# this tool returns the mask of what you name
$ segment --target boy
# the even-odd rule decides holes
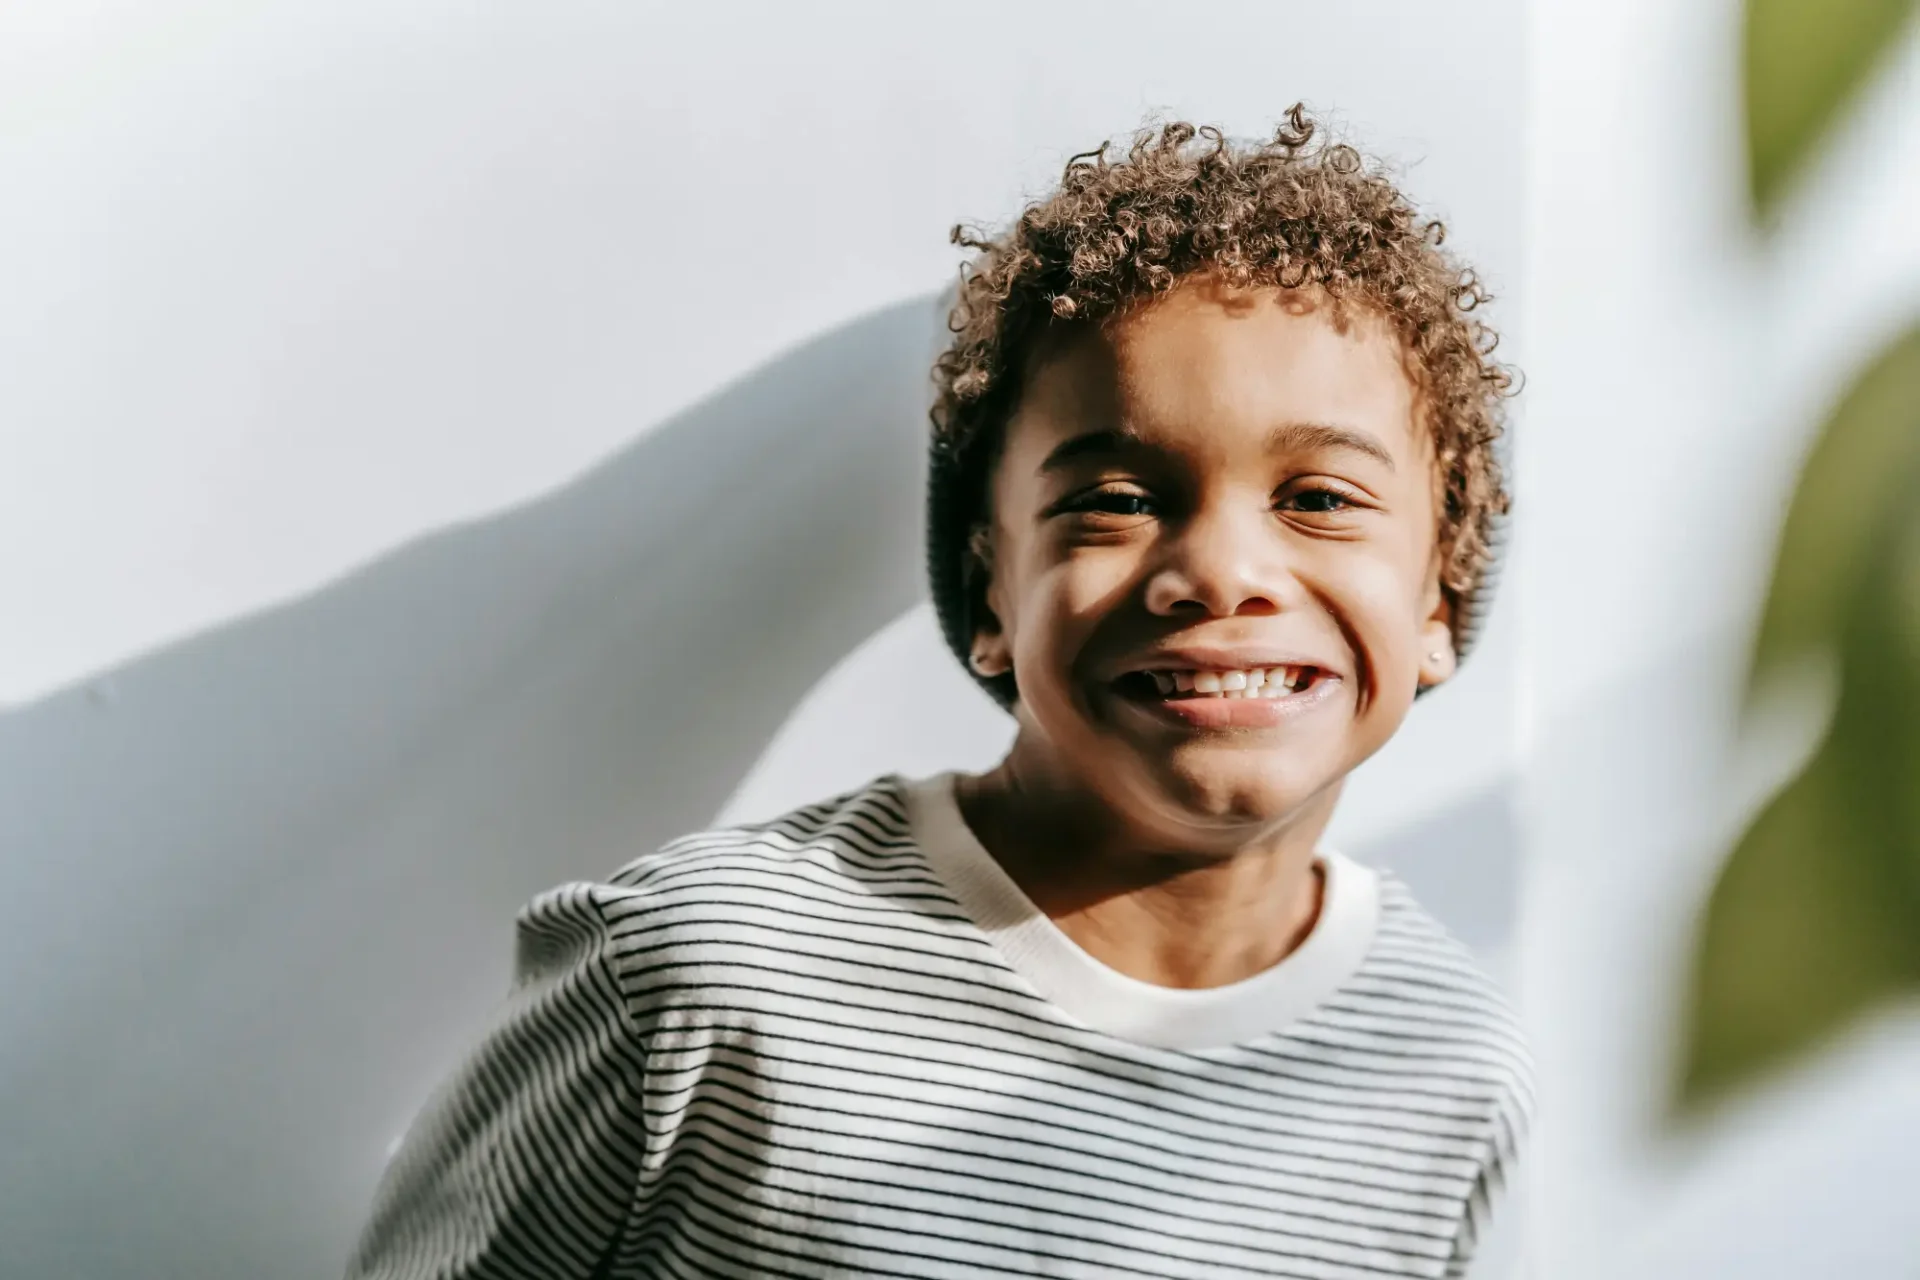
[[[979,256],[964,282],[938,368],[928,538],[932,594],[949,644],[1019,724],[1008,758],[985,776],[878,782],[762,826],[692,835],[598,883],[555,889],[521,914],[517,989],[499,1026],[416,1124],[388,1174],[350,1274],[363,1277],[1024,1276],[1452,1276],[1464,1273],[1525,1130],[1529,1068],[1509,1014],[1466,956],[1393,880],[1317,848],[1346,774],[1388,740],[1420,690],[1448,678],[1471,637],[1504,491],[1494,449],[1509,375],[1489,360],[1493,337],[1466,313],[1486,297],[1389,182],[1348,147],[1320,144],[1298,106],[1269,144],[1241,147],[1181,124],[1142,135],[1125,158],[1076,157],[1057,191],[996,240],[955,232]]]

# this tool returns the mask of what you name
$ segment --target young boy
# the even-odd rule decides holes
[[[1057,191],[996,240],[955,233],[974,250],[940,363],[927,529],[933,597],[950,645],[1019,725],[1009,756],[987,775],[882,781],[763,825],[688,836],[603,882],[557,888],[520,916],[517,988],[500,1024],[417,1122],[388,1173],[350,1274],[362,1277],[1453,1276],[1463,1274],[1521,1142],[1531,1084],[1512,1018],[1464,953],[1394,880],[1318,847],[1345,777],[1391,736],[1420,690],[1447,679],[1471,639],[1504,490],[1494,452],[1509,375],[1488,359],[1494,338],[1467,313],[1486,296],[1388,180],[1295,109],[1270,143],[1243,147],[1180,124],[1141,136],[1124,159],[1076,157]]]

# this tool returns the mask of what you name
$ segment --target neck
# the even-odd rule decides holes
[[[1319,916],[1324,878],[1316,863],[1316,846],[1333,808],[1331,795],[1288,823],[1251,833],[1243,843],[1211,841],[1203,850],[1132,829],[1094,796],[1066,785],[1032,786],[1009,761],[984,776],[960,778],[956,797],[974,835],[1022,890],[1077,946],[1119,973],[1156,985],[1181,988],[1215,987],[1246,979],[1282,961],[1305,941]]]

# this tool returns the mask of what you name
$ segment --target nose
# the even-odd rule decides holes
[[[1164,542],[1165,552],[1147,584],[1146,603],[1149,611],[1161,616],[1198,615],[1210,617],[1259,616],[1280,612],[1291,578],[1270,513],[1264,509],[1237,510],[1221,504],[1193,514]]]

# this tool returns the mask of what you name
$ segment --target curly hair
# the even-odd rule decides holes
[[[1455,604],[1476,590],[1493,554],[1493,526],[1509,505],[1496,444],[1504,428],[1503,399],[1513,391],[1514,373],[1492,358],[1498,336],[1473,313],[1491,298],[1476,274],[1443,249],[1444,226],[1421,216],[1380,165],[1344,143],[1330,140],[1301,104],[1294,105],[1268,142],[1236,144],[1216,128],[1173,122],[1139,132],[1123,158],[1112,157],[1107,144],[1069,160],[1056,193],[1027,207],[1010,229],[997,237],[958,225],[951,238],[977,255],[964,269],[949,323],[953,341],[934,366],[933,457],[947,490],[929,497],[941,520],[966,523],[963,547],[985,517],[987,477],[1021,389],[1027,358],[1043,334],[1062,324],[1097,323],[1165,294],[1186,278],[1206,274],[1233,288],[1316,289],[1328,297],[1337,326],[1355,306],[1385,318],[1401,341],[1437,459],[1443,588]],[[937,594],[955,566],[932,564]]]

